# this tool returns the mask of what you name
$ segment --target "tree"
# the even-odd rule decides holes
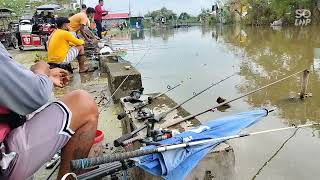
[[[177,19],[182,20],[187,20],[191,18],[191,17],[188,13],[184,12],[182,12],[179,16],[179,18]]]
[[[210,14],[210,10],[206,9],[202,9],[200,14],[198,15],[198,19],[202,22],[207,22],[209,19],[211,15]]]
[[[163,17],[167,20],[173,20],[177,19],[177,15],[171,10],[168,10],[168,9],[164,7],[159,10],[155,10],[157,11],[150,12],[145,15],[147,17],[152,17],[152,20],[157,22],[158,21]]]
[[[1,0],[1,2],[0,6],[3,7],[9,8],[13,10],[17,15],[21,15],[23,11],[25,8],[26,2],[28,1],[24,0]]]

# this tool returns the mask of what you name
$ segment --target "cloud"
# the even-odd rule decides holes
[[[202,8],[210,8],[213,3],[213,0],[130,0],[131,6],[131,10],[132,14],[138,15],[143,15],[150,11],[156,10],[161,8],[165,6],[169,9],[173,10],[174,12],[178,14],[182,12],[186,12],[191,14],[196,15],[200,13]],[[105,6],[104,4],[105,9],[109,10],[112,12],[128,12],[129,10],[129,0],[105,0]],[[93,0],[84,0],[84,3],[88,5],[89,6],[93,7],[97,4],[98,0],[97,1]]]

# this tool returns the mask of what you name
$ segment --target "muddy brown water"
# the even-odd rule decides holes
[[[311,70],[310,81],[308,92],[312,92],[313,96],[302,101],[289,97],[296,97],[300,89],[301,76],[297,76],[257,93],[232,103],[230,109],[207,114],[197,117],[203,122],[220,117],[261,107],[266,108],[277,107],[277,110],[246,131],[249,132],[289,126],[293,124],[304,124],[308,122],[320,122],[320,98],[319,94],[320,86],[320,51],[314,49],[320,48],[320,27],[309,27],[299,28],[293,27],[280,29],[232,26],[218,26],[214,27],[197,27],[177,29],[157,29],[141,31],[135,31],[116,36],[112,41],[115,48],[125,48],[128,52],[124,59],[131,61],[133,65],[139,62],[137,69],[141,72],[146,93],[161,92],[169,85],[173,86],[183,80],[185,84],[167,95],[177,102],[181,102],[214,82],[234,73],[238,74],[183,106],[187,110],[192,113],[196,113],[216,104],[216,99],[220,96],[227,99],[231,99],[274,81],[289,74],[307,68]],[[320,159],[319,155],[320,145],[319,132],[317,127],[300,129],[297,133],[261,171],[256,179],[295,179],[319,179],[320,175],[319,166]],[[251,179],[263,165],[279,148],[285,140],[292,135],[293,131],[282,132],[234,140],[230,142],[235,151],[237,180]],[[57,95],[61,95],[74,89],[81,88],[90,91],[95,95],[103,87],[94,85],[104,85],[107,80],[99,72],[86,75],[76,74],[71,85],[63,90],[56,90]],[[120,133],[118,121],[112,121],[120,108],[116,105],[108,108],[101,117],[100,127],[104,129],[110,139],[116,138]],[[31,59],[34,52],[25,52],[9,51],[27,67],[32,64]],[[98,88],[95,93],[93,87]]]
[[[202,122],[223,116],[262,107],[268,108],[276,107],[277,111],[271,114],[255,125],[247,130],[248,132],[289,126],[293,124],[304,124],[308,122],[320,122],[320,98],[319,94],[320,86],[320,55],[320,51],[314,49],[320,47],[320,27],[306,27],[302,28],[290,27],[280,29],[232,26],[217,26],[208,28],[196,27],[181,29],[157,29],[141,31],[134,31],[127,35],[115,37],[112,41],[116,47],[128,49],[128,53],[125,58],[135,64],[142,60],[137,67],[142,74],[143,84],[147,92],[160,92],[166,90],[167,85],[173,85],[183,80],[185,85],[168,94],[174,101],[181,102],[195,92],[198,92],[210,84],[236,72],[240,73],[183,106],[192,113],[196,113],[214,105],[218,96],[231,99],[279,79],[294,72],[307,68],[311,70],[310,81],[308,92],[312,92],[313,96],[302,101],[289,97],[296,97],[300,89],[301,76],[297,76],[264,90],[232,103],[230,108],[223,112],[210,113],[199,117]],[[319,179],[320,175],[318,163],[320,159],[319,153],[320,147],[319,130],[315,127],[311,128],[300,129],[297,133],[261,171],[256,179]],[[251,179],[263,165],[279,148],[286,139],[292,135],[293,131],[281,132],[229,141],[235,150],[237,179]]]

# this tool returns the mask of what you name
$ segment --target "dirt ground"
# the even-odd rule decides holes
[[[101,101],[101,97],[109,97],[110,95],[108,85],[108,80],[105,74],[102,73],[98,70],[92,73],[80,74],[75,69],[75,73],[71,75],[71,80],[68,86],[63,88],[54,88],[54,94],[57,99],[70,91],[78,89],[82,89],[88,91],[95,99],[97,103],[100,102],[98,105],[101,111],[99,119],[98,129],[104,131],[104,140],[103,145],[104,149],[104,153],[109,153],[115,150],[112,146],[113,140],[121,136],[122,132],[121,127],[121,123],[116,117],[120,111],[120,107],[118,105],[114,105],[112,102],[106,105],[106,100]],[[30,51],[8,50],[15,60],[27,68],[30,68],[34,61],[38,57],[46,57],[46,51],[28,50]],[[43,167],[35,174],[34,179],[37,180],[41,180],[45,179],[52,170],[47,170]]]

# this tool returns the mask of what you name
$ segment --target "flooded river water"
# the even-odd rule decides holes
[[[216,99],[220,96],[227,99],[231,99],[298,71],[309,68],[311,72],[308,92],[312,92],[313,96],[302,101],[289,98],[296,96],[300,90],[301,76],[297,76],[257,93],[232,103],[231,108],[223,112],[218,111],[198,117],[202,122],[226,115],[262,107],[266,108],[277,107],[276,111],[248,130],[253,131],[284,127],[294,124],[304,124],[308,122],[320,122],[320,98],[319,94],[320,86],[320,50],[315,49],[320,46],[320,38],[319,27],[291,28],[280,29],[227,26],[208,27],[196,27],[181,29],[165,29],[149,30],[118,36],[113,41],[114,46],[127,49],[128,53],[125,59],[138,64],[137,69],[141,72],[146,92],[161,92],[166,90],[167,85],[173,85],[183,80],[185,85],[167,95],[179,103],[212,83],[234,73],[238,74],[183,106],[192,113],[196,113],[216,104]],[[320,173],[318,164],[320,160],[319,152],[320,146],[319,131],[315,128],[298,129],[297,134],[285,144],[278,153],[260,172],[256,179],[319,179]],[[230,141],[235,151],[237,179],[251,179],[265,163],[293,133],[293,131],[282,132],[234,140]]]
[[[236,75],[184,105],[184,108],[192,113],[196,113],[213,106],[219,96],[229,99],[237,97],[295,72],[308,68],[311,72],[308,90],[313,96],[302,101],[289,97],[296,97],[300,90],[301,75],[275,85],[264,90],[232,103],[231,108],[224,111],[218,111],[200,116],[198,119],[203,122],[219,117],[259,108],[277,108],[277,110],[246,131],[250,132],[290,126],[292,124],[304,124],[310,122],[320,122],[320,98],[319,94],[320,86],[320,49],[320,38],[319,27],[289,28],[278,29],[234,26],[217,26],[208,28],[196,27],[181,29],[160,29],[140,31],[135,31],[117,36],[112,41],[114,47],[127,49],[128,53],[123,59],[131,61],[133,65],[138,63],[137,68],[141,73],[146,93],[159,92],[165,91],[168,85],[172,86],[183,80],[185,84],[167,95],[179,103],[210,85],[232,74],[237,73]],[[298,180],[302,179],[315,180],[320,178],[319,164],[320,136],[318,129],[314,127],[301,129],[274,155],[286,140],[293,135],[294,131],[288,131],[233,140],[229,142],[235,150],[237,180],[251,179],[258,173],[257,179],[283,179]],[[57,97],[73,89],[81,88],[90,91],[95,95],[103,89],[108,80],[97,72],[92,74],[84,75],[75,74],[71,86],[61,90],[56,90]],[[110,140],[120,136],[121,132],[119,123],[114,116],[120,111],[118,105],[107,108],[100,117],[101,121],[99,128],[106,132],[106,139]],[[15,58],[28,67],[32,64],[32,57],[35,52],[25,52],[11,51]],[[275,157],[261,169],[271,156]],[[90,88],[98,84],[97,89]]]

